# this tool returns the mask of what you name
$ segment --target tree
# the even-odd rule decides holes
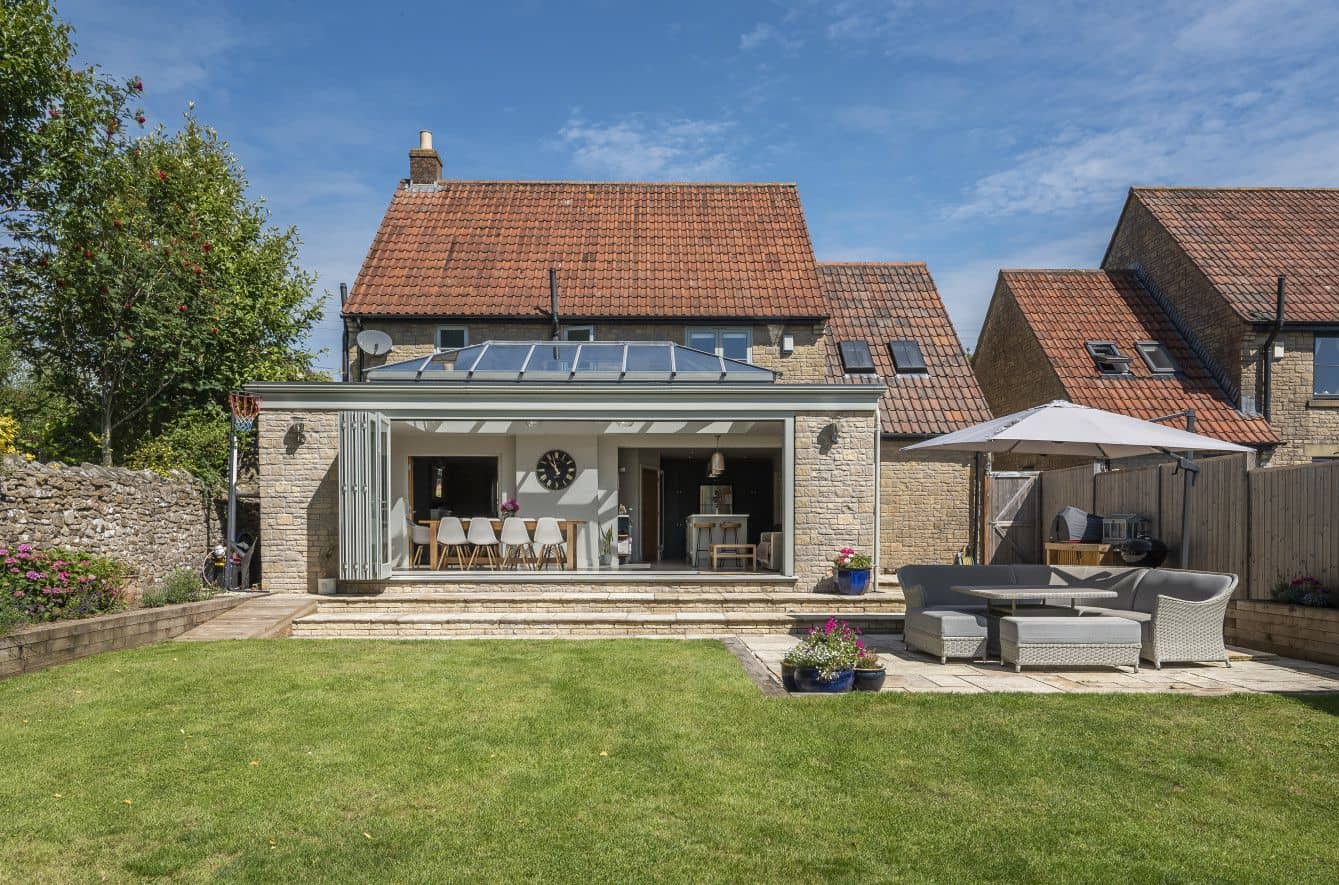
[[[0,301],[32,381],[66,398],[70,421],[94,442],[104,465],[187,411],[219,405],[227,391],[249,380],[289,380],[311,376],[313,355],[301,344],[322,313],[309,296],[314,279],[297,267],[297,232],[272,228],[264,204],[248,199],[244,172],[219,135],[187,112],[181,130],[130,134],[145,123],[144,111],[132,106],[144,87],[138,78],[116,85],[93,70],[73,71],[68,27],[57,23],[47,1],[5,0],[6,18],[0,28],[0,47],[16,54],[0,58],[6,102],[0,125],[0,156],[12,160],[0,184],[5,190]]]

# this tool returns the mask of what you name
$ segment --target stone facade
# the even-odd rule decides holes
[[[384,331],[390,336],[395,348],[387,357],[373,358],[363,354],[362,363],[364,370],[386,362],[395,362],[429,355],[435,348],[437,329],[443,326],[465,326],[468,330],[468,342],[475,344],[490,340],[547,340],[552,334],[551,324],[544,320],[465,321],[435,320],[394,320],[366,319],[358,326],[351,323],[351,332],[356,333],[358,328]],[[752,324],[752,363],[782,373],[780,383],[821,383],[825,381],[826,327],[822,321]],[[688,327],[695,325],[717,328],[740,328],[750,324],[727,321],[697,324],[682,322],[622,322],[573,320],[563,325],[592,326],[596,341],[671,341],[684,344]],[[350,334],[348,356],[353,372],[357,371],[359,353],[353,342],[355,334]],[[782,334],[794,335],[794,353],[783,355],[780,351]]]
[[[1274,360],[1271,369],[1270,424],[1284,442],[1268,457],[1267,466],[1282,466],[1309,462],[1316,458],[1339,458],[1339,400],[1317,399],[1314,395],[1314,351],[1315,335],[1309,332],[1284,331],[1276,337],[1275,344],[1283,347],[1283,357]],[[1257,391],[1257,402],[1264,406],[1263,349],[1268,333],[1256,331],[1245,338],[1241,355],[1241,389]]]
[[[257,422],[261,505],[261,533],[264,564],[264,589],[273,592],[316,592],[318,578],[336,576],[338,527],[338,413],[325,411],[263,411]],[[295,419],[303,422],[301,435],[293,425]]]
[[[796,414],[794,440],[795,474],[794,562],[798,589],[831,589],[832,559],[840,548],[849,546],[866,553],[875,550],[877,473],[874,454],[878,417],[871,413]]]
[[[993,415],[1000,416],[1010,414],[1049,401],[1069,398],[1048,357],[1004,281],[999,279],[976,349],[972,356],[972,366]]]
[[[135,571],[140,589],[179,568],[199,570],[210,540],[210,506],[198,481],[184,472],[165,477],[149,471],[30,462],[18,457],[6,457],[0,464],[0,542],[11,544],[25,542],[41,547],[60,546],[116,559]]]
[[[1218,367],[1231,378],[1238,376],[1239,360],[1246,329],[1241,319],[1170,234],[1138,200],[1130,199],[1114,233],[1109,249],[1102,263],[1102,268],[1108,270],[1133,269],[1141,271],[1145,279],[1167,298]]]
[[[882,573],[893,573],[903,565],[919,563],[951,563],[958,552],[967,551],[971,540],[972,502],[972,455],[966,454],[913,455],[901,452],[907,442],[884,439],[880,452],[880,568]]]

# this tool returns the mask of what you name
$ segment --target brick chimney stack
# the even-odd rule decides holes
[[[434,184],[441,178],[442,168],[442,162],[439,155],[432,145],[432,133],[428,130],[421,130],[419,134],[419,148],[409,150],[410,168],[410,174],[409,179],[412,184]]]

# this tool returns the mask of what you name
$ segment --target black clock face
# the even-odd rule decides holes
[[[539,483],[549,490],[558,490],[566,488],[572,484],[576,477],[576,463],[572,456],[566,452],[554,449],[544,453],[537,462],[536,470]]]

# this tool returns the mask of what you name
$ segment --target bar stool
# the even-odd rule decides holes
[[[468,568],[472,569],[480,551],[485,552],[489,565],[496,570],[498,566],[497,548],[499,543],[498,538],[493,528],[491,518],[482,516],[470,518],[467,536],[467,541],[472,547]]]
[[[711,533],[716,529],[717,523],[703,523],[695,522],[690,525],[695,531],[695,540],[694,561],[698,568],[703,568],[704,557],[709,562],[710,547],[713,542]]]
[[[721,544],[737,544],[741,543],[739,539],[739,532],[742,527],[742,523],[738,522],[720,523],[721,535]]]
[[[503,520],[501,539],[503,553],[502,568],[519,567],[529,563],[534,563],[536,559],[533,540],[523,518],[509,517]]]
[[[467,547],[470,543],[460,519],[454,516],[446,516],[439,519],[437,537],[439,549],[437,562],[433,564],[436,569],[441,570],[450,553],[454,550],[456,555],[458,568],[465,569],[467,561]]]

